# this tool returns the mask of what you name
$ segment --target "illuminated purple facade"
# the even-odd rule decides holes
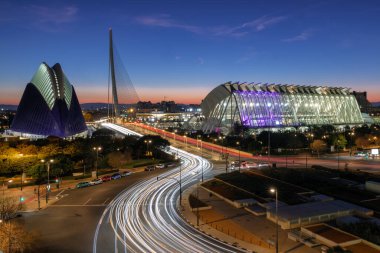
[[[318,125],[330,124],[334,125],[361,124],[363,121],[357,101],[347,88],[339,88],[315,86],[306,86],[245,83],[234,83],[228,82],[217,87],[208,94],[201,104],[202,111],[206,119],[203,128],[204,131],[209,132],[221,129],[225,132],[229,132],[235,124],[241,125],[250,128],[287,127]]]

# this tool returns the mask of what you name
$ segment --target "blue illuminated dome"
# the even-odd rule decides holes
[[[12,132],[41,137],[54,136],[62,138],[70,137],[87,131],[87,127],[74,89],[63,72],[61,66],[57,63],[51,69],[46,63],[42,63],[30,83],[27,84],[19,105],[11,127]]]

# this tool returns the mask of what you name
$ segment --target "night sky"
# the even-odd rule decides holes
[[[50,65],[59,62],[77,91],[80,102],[103,102],[107,100],[108,67],[108,28],[112,27],[116,46],[139,95],[142,100],[160,101],[165,98],[185,103],[199,103],[216,86],[227,81],[239,81],[288,84],[346,86],[358,91],[367,91],[370,101],[380,101],[380,1],[374,0],[350,1],[346,0],[254,1],[209,1],[158,1],[9,1],[0,0],[0,104],[18,104],[24,89],[43,60]]]

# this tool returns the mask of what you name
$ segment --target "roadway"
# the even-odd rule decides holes
[[[104,211],[111,202],[119,193],[137,183],[155,177],[161,173],[167,171],[167,169],[148,172],[133,173],[132,175],[98,185],[80,189],[76,189],[66,190],[60,193],[60,196],[64,196],[53,204],[38,212],[23,213],[22,219],[25,224],[27,229],[36,235],[35,247],[34,252],[55,252],[88,253],[92,252],[93,238],[98,222],[101,218]],[[52,203],[55,196],[51,196]]]
[[[93,245],[93,252],[160,252],[164,253],[171,252],[189,252],[193,253],[216,252],[246,252],[242,250],[208,236],[190,225],[181,217],[178,209],[179,203],[180,182],[183,189],[201,181],[202,175],[208,175],[212,168],[211,163],[207,160],[171,146],[170,152],[176,152],[182,161],[180,168],[162,173],[159,178],[154,178],[137,183],[121,193],[108,205],[101,218],[96,229]],[[130,134],[141,135],[122,127],[107,123],[102,125],[126,135]]]
[[[275,163],[279,166],[299,167],[300,168],[310,167],[313,165],[319,165],[341,170],[345,169],[347,162],[347,169],[356,171],[358,170],[370,173],[380,174],[380,159],[372,160],[374,159],[365,160],[360,157],[355,157],[346,155],[322,156],[320,158],[306,154],[291,156],[269,156],[254,156],[248,152],[240,151],[240,153],[237,149],[224,147],[217,144],[202,141],[172,133],[140,123],[135,123],[133,124],[127,124],[127,126],[136,131],[145,133],[146,134],[158,134],[165,138],[169,139],[171,143],[177,147],[184,148],[185,150],[195,154],[202,155],[208,158],[213,157],[213,160],[218,160],[221,153],[229,153],[230,157],[229,160],[238,160],[240,155],[241,160],[253,160],[259,162],[269,163],[270,164]],[[201,151],[199,147],[203,147]]]

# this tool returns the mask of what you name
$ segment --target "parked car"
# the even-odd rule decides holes
[[[154,171],[155,170],[155,166],[149,165],[151,166],[147,166],[145,169],[145,171]]]
[[[133,173],[130,171],[126,171],[122,173],[121,176],[124,177],[131,175]]]
[[[107,175],[108,176],[104,176],[100,179],[104,182],[109,181],[112,179],[111,176]]]
[[[157,169],[161,169],[165,168],[165,165],[163,164],[159,164],[155,165],[156,170]]]
[[[103,183],[103,180],[99,178],[98,179],[94,179],[88,183],[91,185],[97,185]]]
[[[82,188],[90,186],[90,183],[88,182],[81,182],[77,184],[76,187],[77,188]]]
[[[121,174],[119,173],[114,173],[111,177],[112,180],[120,179],[121,178]]]

